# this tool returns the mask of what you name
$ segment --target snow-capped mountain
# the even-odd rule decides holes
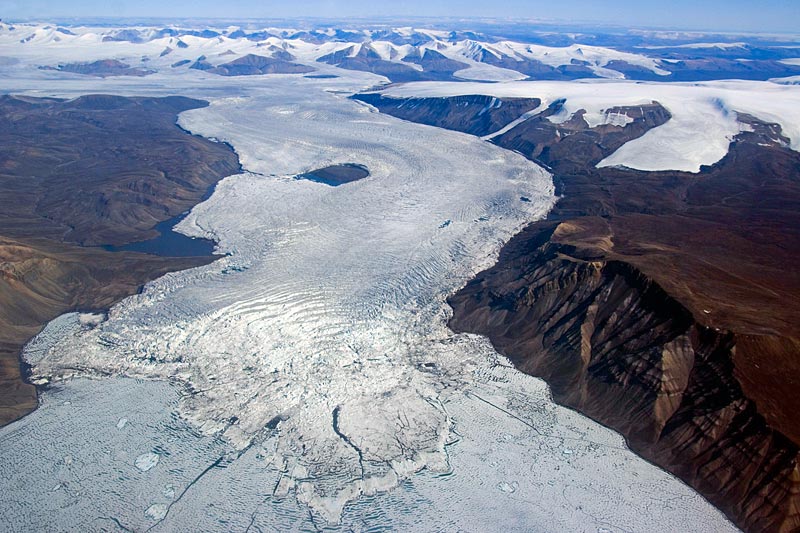
[[[601,46],[576,42],[563,46],[553,46],[469,32],[406,28],[354,30],[334,28],[315,29],[269,28],[246,30],[239,27],[195,29],[174,27],[148,28],[65,27],[45,24],[0,24],[0,44],[8,55],[34,55],[48,49],[40,56],[41,67],[57,68],[56,62],[87,62],[109,59],[122,60],[134,67],[141,63],[162,68],[187,68],[201,60],[204,69],[209,70],[251,54],[270,58],[303,63],[309,68],[319,67],[320,63],[346,69],[373,72],[396,82],[430,80],[506,81],[512,79],[564,80],[587,78],[637,79],[656,81],[685,81],[729,78],[762,79],[800,75],[800,66],[784,60],[799,52],[787,48],[755,49],[743,43],[693,43],[668,46]],[[278,66],[271,72],[282,72]]]

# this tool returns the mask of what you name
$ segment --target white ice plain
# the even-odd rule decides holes
[[[58,527],[94,530],[117,525],[135,530],[228,530],[253,526],[275,530],[312,530],[323,524],[353,530],[381,527],[426,531],[501,529],[515,531],[734,531],[724,517],[684,484],[632,454],[618,435],[553,403],[543,382],[516,372],[480,337],[453,334],[445,325],[450,311],[444,299],[494,260],[501,245],[526,223],[544,216],[554,200],[551,176],[520,156],[470,136],[404,122],[380,114],[337,93],[364,88],[365,74],[340,71],[342,81],[312,81],[289,75],[232,82],[194,73],[102,82],[102,87],[124,94],[191,94],[212,100],[212,106],[181,114],[180,124],[195,133],[231,142],[248,172],[223,180],[209,200],[197,206],[179,228],[186,234],[215,237],[225,257],[205,267],[169,274],[111,309],[105,322],[69,314],[51,323],[24,352],[37,382],[54,384],[37,412],[0,430],[1,521],[14,530],[47,529],[55,512]],[[367,165],[371,177],[336,188],[295,178],[296,174],[333,163]],[[64,81],[40,73],[27,91],[95,93],[99,82]]]

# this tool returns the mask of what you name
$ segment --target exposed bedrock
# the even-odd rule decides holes
[[[534,116],[501,130],[491,141],[549,167],[561,198],[546,220],[532,224],[505,246],[495,267],[485,271],[449,300],[455,312],[450,326],[456,330],[483,334],[522,371],[546,379],[556,401],[574,408],[622,433],[636,452],[684,479],[723,511],[738,525],[748,531],[794,531],[800,528],[800,473],[797,468],[800,439],[800,399],[796,393],[800,377],[800,275],[794,266],[800,261],[800,154],[789,149],[780,127],[743,114],[738,119],[749,126],[732,141],[728,156],[697,174],[681,172],[646,172],[594,166],[625,143],[670,120],[670,113],[656,102],[643,106],[610,108],[590,117],[582,110],[567,116],[560,100]],[[389,115],[468,132],[482,119],[472,106],[455,106],[457,98],[404,99],[370,96],[370,103]]]
[[[297,63],[293,62],[294,57],[281,49],[274,57],[268,57],[252,54],[248,54],[232,61],[214,67],[207,62],[204,57],[199,59],[191,68],[203,70],[223,76],[236,76],[278,74],[299,74],[312,72],[316,69]]]
[[[483,95],[468,95],[449,98],[416,98],[398,99],[383,96],[377,93],[356,94],[353,98],[374,106],[383,112],[410,121],[464,132],[480,136],[492,133],[524,114],[537,108],[541,102],[538,98],[500,99]]]
[[[180,112],[207,106],[206,102],[180,97],[154,98],[128,98],[110,95],[88,95],[71,100],[0,95],[0,177],[3,181],[0,199],[3,215],[0,219],[0,234],[20,238],[39,237],[84,245],[119,245],[158,236],[153,226],[194,206],[223,177],[240,171],[238,159],[229,146],[188,134],[175,124]]]
[[[369,44],[355,45],[321,56],[316,61],[332,65],[345,69],[369,72],[384,76],[396,83],[413,81],[436,80],[453,80],[455,72],[467,68],[468,64],[451,59],[433,49],[416,50],[404,57],[394,57],[390,60],[385,59]],[[394,61],[401,58],[401,62]],[[411,65],[417,65],[417,69]]]
[[[143,77],[155,73],[151,70],[132,67],[129,65],[120,61],[112,59],[107,59],[86,63],[80,63],[60,64],[56,67],[46,66],[39,67],[43,70],[51,70],[98,77],[127,76]]]
[[[507,245],[497,266],[483,273],[450,299],[455,314],[450,324],[454,330],[485,334],[499,351],[510,358],[519,369],[549,382],[555,401],[578,410],[622,433],[636,452],[689,482],[743,528],[753,531],[794,531],[800,524],[797,506],[800,476],[798,469],[798,445],[766,423],[755,402],[746,396],[738,380],[733,357],[736,351],[786,341],[770,336],[749,336],[742,340],[737,334],[706,327],[695,321],[690,312],[638,269],[625,262],[584,257],[575,248],[549,241],[554,228],[530,227]]]
[[[72,100],[0,96],[0,233],[0,426],[25,415],[38,405],[35,388],[23,381],[18,357],[19,349],[49,321],[68,310],[102,310],[138,291],[142,285],[171,271],[207,264],[213,257],[159,257],[136,253],[107,251],[97,245],[120,245],[157,236],[156,225],[196,205],[219,179],[240,171],[238,158],[230,146],[186,133],[175,124],[179,112],[205,106],[206,102],[180,97],[156,98],[130,98],[106,95],[87,95]]]

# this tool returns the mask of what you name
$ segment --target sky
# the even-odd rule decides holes
[[[186,18],[262,19],[312,17],[328,18],[351,17],[462,17],[514,19],[536,19],[541,21],[610,24],[635,27],[800,33],[800,0],[548,0],[367,0],[58,0],[0,0],[0,18],[13,21],[26,19],[51,20],[78,17]]]

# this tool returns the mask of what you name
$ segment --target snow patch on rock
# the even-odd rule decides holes
[[[422,82],[392,87],[383,92],[389,96],[406,97],[425,97],[482,94],[500,97],[537,97],[543,100],[543,106],[561,99],[566,100],[560,113],[550,120],[563,123],[580,110],[586,110],[585,118],[591,125],[603,123],[608,118],[604,110],[616,106],[635,106],[658,102],[670,111],[672,118],[666,123],[627,143],[597,166],[623,166],[648,171],[671,170],[698,172],[702,166],[717,163],[727,152],[731,139],[741,131],[742,126],[737,119],[737,113],[749,114],[767,122],[780,124],[793,149],[800,150],[800,87],[793,85],[748,81],[722,81],[698,83],[651,83],[620,81],[585,81],[553,82],[542,81],[487,84],[443,82]],[[617,125],[624,121],[625,117],[616,117]]]

